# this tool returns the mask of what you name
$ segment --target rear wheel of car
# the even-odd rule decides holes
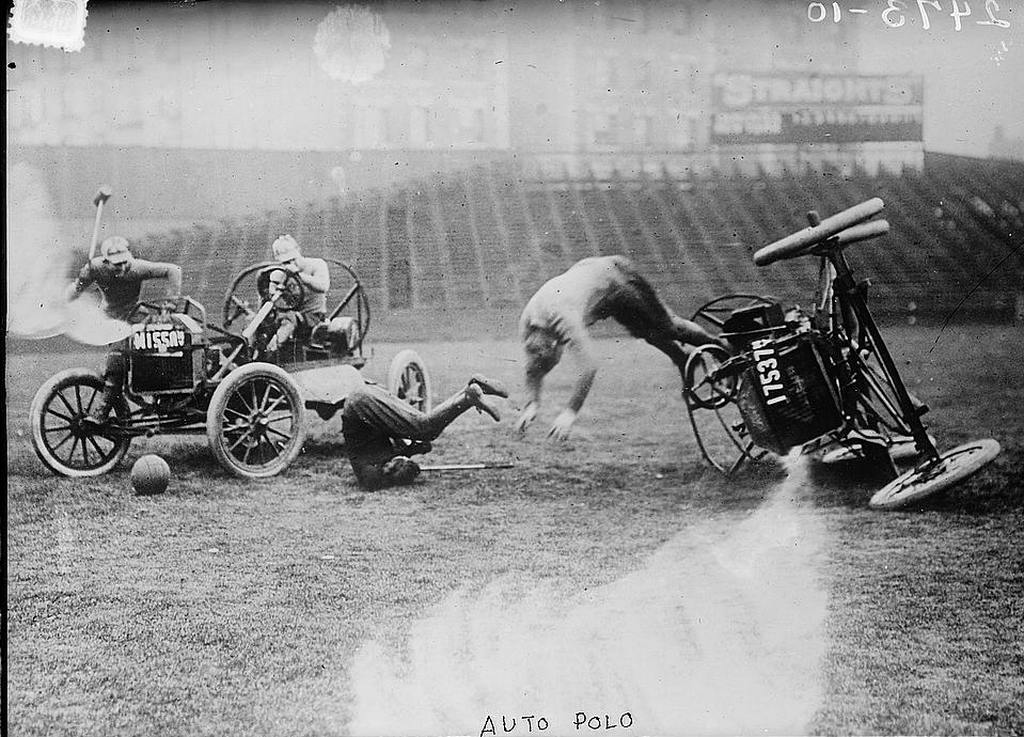
[[[248,478],[263,478],[276,475],[288,467],[301,451],[305,434],[302,396],[297,384],[283,369],[271,364],[258,362],[245,365],[230,373],[217,387],[213,394],[207,412],[207,436],[212,451],[220,464],[237,476]]]
[[[51,471],[68,477],[79,478],[99,476],[112,470],[124,458],[132,439],[115,427],[127,423],[129,411],[123,399],[114,403],[107,424],[93,426],[85,421],[93,407],[100,401],[104,383],[103,379],[97,372],[84,368],[72,368],[56,374],[41,386],[34,397],[30,411],[33,446],[38,457]]]
[[[430,378],[423,360],[414,350],[406,349],[398,353],[391,362],[388,377],[388,390],[422,412],[429,412],[432,406],[432,387]]]

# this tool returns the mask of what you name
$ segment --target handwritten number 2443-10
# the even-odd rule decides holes
[[[902,0],[886,0],[886,6],[881,15],[883,23],[888,27],[897,28],[904,26],[907,21],[906,11],[908,4]],[[1008,28],[1011,23],[1007,20],[999,18],[1000,7],[997,0],[986,0],[984,4],[986,19],[974,21],[978,25]],[[968,0],[951,0],[952,10],[949,14],[953,19],[955,32],[962,30],[963,19],[971,15],[972,11]],[[928,30],[931,26],[929,7],[938,12],[943,12],[940,0],[916,0],[923,30]],[[809,20],[814,23],[825,21],[829,14],[825,4],[821,2],[808,3],[807,14]],[[842,10],[839,2],[832,2],[832,21],[838,23],[842,18]],[[848,14],[864,14],[869,11],[859,8],[849,8]]]

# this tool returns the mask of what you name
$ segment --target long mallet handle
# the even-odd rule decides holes
[[[105,203],[112,195],[112,191],[110,187],[106,186],[101,186],[93,200],[96,210],[95,222],[89,252],[89,260],[91,261],[95,254],[98,243],[99,231],[102,215],[103,207]]]
[[[447,471],[470,470],[476,470],[506,468],[512,468],[514,464],[510,462],[486,462],[482,463],[454,464],[425,465],[420,467],[420,471]]]
[[[260,308],[247,327],[243,330],[242,335],[247,341],[251,340],[267,315],[274,307],[273,301],[266,301]]]

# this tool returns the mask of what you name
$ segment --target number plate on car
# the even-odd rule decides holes
[[[163,353],[178,352],[189,345],[189,334],[182,328],[169,328],[167,329],[152,329],[136,332],[132,337],[132,347],[136,350]]]

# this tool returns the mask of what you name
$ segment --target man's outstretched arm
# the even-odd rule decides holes
[[[78,298],[84,290],[88,288],[95,280],[91,266],[88,262],[80,271],[76,281],[69,285],[65,291],[65,297],[68,302],[72,301]]]
[[[132,269],[144,280],[155,279],[165,279],[167,283],[167,297],[173,299],[181,297],[182,281],[182,270],[178,265],[166,262],[153,262],[136,259]]]
[[[567,345],[573,354],[578,374],[572,393],[566,407],[558,416],[553,423],[547,435],[557,441],[563,441],[567,439],[575,422],[579,412],[589,393],[597,373],[597,363],[593,356],[591,340],[584,333],[578,336]]]
[[[536,417],[541,404],[541,399],[543,380],[547,372],[540,367],[536,361],[529,357],[525,373],[526,402],[515,424],[515,430],[520,433],[524,433]]]
[[[725,345],[722,340],[705,329],[699,324],[691,320],[674,316],[673,321],[677,333],[681,335],[685,344],[696,347],[711,344]]]

